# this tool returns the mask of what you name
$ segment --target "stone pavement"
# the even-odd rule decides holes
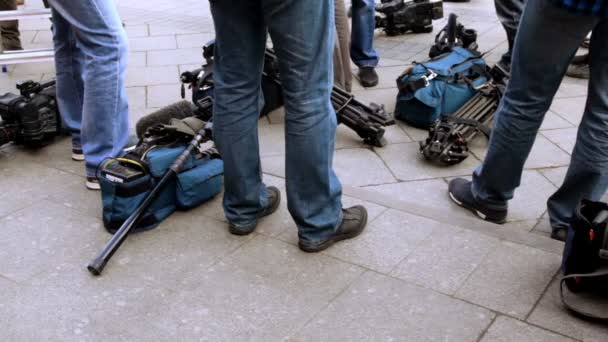
[[[0,149],[0,332],[2,341],[156,341],[175,340],[232,341],[608,341],[608,329],[570,317],[559,304],[557,278],[563,244],[549,239],[545,202],[564,177],[585,101],[586,82],[566,78],[539,135],[512,205],[508,225],[498,226],[482,222],[453,206],[446,196],[447,180],[456,176],[467,176],[483,157],[487,142],[482,138],[475,142],[474,155],[456,167],[435,167],[424,162],[417,153],[417,142],[427,134],[400,123],[387,131],[389,145],[383,148],[368,148],[347,128],[339,127],[335,166],[345,185],[345,205],[364,203],[370,211],[370,225],[363,235],[314,256],[299,252],[295,227],[283,202],[277,214],[263,220],[256,234],[239,238],[229,235],[218,198],[190,212],[174,214],[156,230],[130,237],[100,278],[92,278],[84,267],[109,237],[101,227],[99,194],[84,189],[83,165],[69,160],[69,140],[63,139],[37,152],[10,146]],[[213,27],[206,1],[117,0],[132,44],[128,84],[132,121],[179,98],[178,73],[200,65],[202,44],[213,36]],[[394,78],[413,60],[423,60],[434,34],[408,35],[388,38],[377,31],[376,44],[381,53],[380,85],[367,91],[355,85],[358,99],[380,103],[393,110],[396,92]],[[445,4],[446,13],[458,12],[461,21],[479,31],[479,44],[490,62],[496,61],[506,47],[504,33],[498,23],[490,0],[474,0],[464,4]],[[266,182],[284,188],[284,157],[282,112],[278,111],[259,121],[261,148]],[[0,85],[5,92],[13,89],[16,80],[52,78],[54,69],[51,63],[12,66],[9,73],[0,75]],[[22,21],[24,43],[27,48],[51,46],[48,21]],[[26,6],[39,7],[38,1],[31,0]],[[443,26],[444,20],[435,22],[436,29]]]

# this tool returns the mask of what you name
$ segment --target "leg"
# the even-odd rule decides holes
[[[330,102],[333,78],[332,54],[334,47],[334,6],[332,0],[262,0],[264,13],[278,58],[285,99],[286,117],[286,165],[288,208],[298,226],[300,239],[313,242],[325,240],[332,236],[341,222],[341,185],[332,168],[336,125],[336,116]]]
[[[223,158],[225,167],[225,183],[224,208],[227,219],[232,225],[243,227],[256,223],[259,214],[267,204],[267,190],[262,182],[257,125],[260,111],[264,105],[261,96],[261,83],[266,37],[266,31],[260,5],[250,0],[229,1],[211,1],[211,9],[215,25],[216,36],[214,81],[215,87],[214,128],[215,141]]]
[[[509,46],[507,52],[502,57],[500,63],[505,67],[510,67],[514,44],[517,31],[525,5],[525,0],[494,0],[497,15],[506,32]]]
[[[113,1],[101,0],[83,0],[79,1],[63,0],[50,0],[50,4],[70,25],[76,39],[76,44],[82,55],[82,76],[84,88],[82,110],[81,140],[86,162],[87,176],[93,177],[98,164],[106,158],[120,155],[128,140],[128,108],[126,90],[124,86],[128,55],[128,44],[125,32]]]
[[[515,188],[519,186],[522,170],[545,114],[549,107],[571,59],[582,41],[599,19],[572,14],[562,9],[555,7],[547,0],[528,0],[516,40],[511,77],[506,93],[496,114],[496,120],[487,155],[483,164],[473,173],[473,194],[476,199],[487,203],[506,206],[506,202],[511,199]]]
[[[11,20],[9,21],[0,22],[0,28],[2,41],[2,45],[4,50],[22,50],[22,45],[20,39],[19,24],[18,20]],[[0,11],[13,10],[17,10],[17,5],[16,0],[0,0]]]
[[[81,136],[81,130],[84,88],[82,77],[82,58],[80,50],[76,46],[76,41],[73,30],[68,22],[56,11],[52,9],[53,21],[53,38],[55,49],[55,58],[57,89],[57,99],[61,114],[64,124],[70,131],[72,139],[72,145],[74,149],[82,149]]]
[[[567,228],[576,205],[582,199],[599,200],[604,194],[608,188],[608,94],[606,90],[608,86],[608,44],[605,38],[608,33],[608,19],[605,19],[593,29],[592,42],[590,49],[590,77],[587,103],[582,121],[578,131],[577,141],[572,155],[572,159],[564,183],[548,201],[549,215],[555,237],[560,230]]]
[[[378,55],[373,46],[373,42],[375,26],[375,0],[352,0],[352,20],[351,43],[351,57],[354,63],[359,67],[376,67],[378,64]]]

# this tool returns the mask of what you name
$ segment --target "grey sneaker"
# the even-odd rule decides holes
[[[85,157],[82,148],[72,148],[72,160],[77,161],[84,161],[85,159]]]
[[[99,182],[100,181],[96,178],[98,177],[88,177],[87,175],[85,185],[87,189],[96,191],[101,189]]]
[[[471,188],[473,182],[460,178],[452,180],[449,184],[449,195],[453,202],[454,202],[458,205],[471,211],[484,220],[499,224],[502,224],[506,222],[507,212],[507,206],[498,206],[480,202],[474,198]]]
[[[268,205],[259,213],[257,218],[261,218],[272,214],[278,209],[280,202],[281,197],[279,189],[272,186],[267,187],[268,195]],[[241,236],[250,234],[255,231],[258,222],[256,221],[250,224],[246,225],[237,225],[229,222],[229,230],[232,234]]]
[[[319,242],[312,242],[301,239],[299,241],[299,247],[303,252],[313,253],[322,251],[330,247],[335,243],[342,240],[353,238],[361,234],[366,226],[368,217],[367,210],[362,206],[355,206],[350,208],[342,210],[343,214],[342,222],[336,232],[327,240]]]

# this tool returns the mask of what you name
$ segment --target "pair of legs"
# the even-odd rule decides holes
[[[257,127],[259,114],[263,104],[260,87],[267,33],[271,38],[278,58],[285,103],[286,177],[288,208],[298,227],[300,239],[314,243],[328,239],[335,233],[342,221],[341,185],[332,167],[336,125],[336,116],[330,102],[333,79],[333,55],[335,39],[334,4],[332,0],[210,0],[216,35],[214,80],[215,84],[214,139],[225,163],[225,191],[223,204],[227,219],[236,230],[254,225],[270,204],[269,192],[262,180]]]
[[[2,46],[3,50],[22,50],[22,45],[20,39],[19,24],[18,20],[12,20],[0,22],[0,31],[2,42]],[[0,0],[0,11],[17,10],[17,0]]]
[[[507,35],[508,45],[508,50],[502,57],[499,63],[502,67],[508,71],[510,67],[515,39],[525,4],[525,0],[494,0],[497,15]]]
[[[106,158],[118,156],[128,141],[128,108],[125,84],[125,78],[128,54],[128,42],[114,2],[107,0],[49,0],[52,7],[58,104],[65,124],[71,132],[73,148],[84,152],[87,177],[94,178],[97,165]]]
[[[379,56],[373,46],[374,33],[375,27],[375,0],[352,0],[352,19],[351,42],[350,54],[353,61],[360,69],[359,78],[363,86],[375,86],[378,82],[378,77],[374,70],[377,66],[379,61]]]
[[[548,200],[548,209],[554,236],[567,227],[576,205],[582,198],[598,201],[608,188],[608,42],[605,38],[608,34],[608,19],[575,14],[554,6],[549,0],[528,0],[515,44],[510,82],[495,117],[495,125],[485,161],[474,173],[471,191],[476,203],[486,205],[495,210],[506,210],[508,200],[512,199],[515,189],[519,186],[523,168],[544,117],[549,108],[573,56],[589,32],[593,32],[589,59],[591,71],[586,108],[579,129],[569,168],[563,184]]]

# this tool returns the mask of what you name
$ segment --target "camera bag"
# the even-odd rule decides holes
[[[486,62],[479,54],[461,47],[454,47],[453,51],[439,56],[423,63],[416,63],[397,78],[398,93],[395,111],[395,117],[415,127],[428,128],[435,124],[443,116],[448,116],[454,113],[476,94],[479,90],[487,85],[491,78],[487,70]]]
[[[110,159],[103,163],[97,173],[101,188],[104,226],[111,233],[115,232],[156,185],[178,157],[187,147],[183,138],[180,142],[166,145],[153,145],[148,148],[138,150],[145,152],[128,154],[123,158]],[[192,154],[188,157],[181,172],[162,191],[136,225],[133,232],[139,232],[152,229],[169,216],[176,210],[187,210],[195,207],[210,199],[222,191],[223,179],[223,163],[213,148]],[[140,141],[138,148],[142,145]]]
[[[582,307],[580,303],[576,305],[567,299],[564,293],[564,283],[571,292],[599,298],[603,297],[605,301],[608,296],[608,207],[606,203],[582,200],[575,210],[574,216],[571,221],[564,250],[562,265],[563,276],[560,282],[560,294],[563,305],[571,312],[580,317],[597,321],[608,322],[608,316],[603,316]]]

